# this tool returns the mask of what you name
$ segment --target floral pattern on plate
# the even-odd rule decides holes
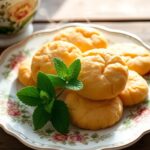
[[[16,96],[16,91],[23,86],[17,81],[18,64],[27,57],[31,57],[34,53],[36,49],[47,41],[51,40],[50,36],[50,32],[48,32],[43,34],[37,34],[37,36],[30,37],[28,42],[28,46],[22,46],[26,44],[24,43],[17,47],[15,47],[8,51],[2,56],[0,69],[2,73],[0,75],[0,116],[1,114],[0,122],[1,126],[2,126],[28,146],[41,149],[48,149],[52,148],[70,150],[86,150],[100,148],[98,149],[112,148],[119,147],[127,144],[133,142],[137,138],[144,132],[150,129],[149,125],[150,123],[150,97],[148,96],[146,101],[140,104],[133,107],[127,108],[124,112],[123,119],[115,125],[110,128],[105,129],[97,131],[82,130],[73,126],[70,127],[70,131],[67,135],[63,135],[55,131],[52,127],[50,123],[48,124],[42,129],[38,131],[34,131],[32,127],[32,119],[31,115],[33,111],[31,107],[26,106],[19,101]],[[150,74],[144,76],[148,83],[150,83]],[[35,41],[38,43],[35,45]],[[33,49],[33,44],[35,47]]]

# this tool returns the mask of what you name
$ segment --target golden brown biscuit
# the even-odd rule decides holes
[[[70,43],[62,41],[52,41],[54,42],[50,42],[42,47],[41,49],[37,51],[37,53],[33,56],[32,63],[31,67],[33,80],[36,81],[37,74],[40,70],[41,71],[45,73],[48,73],[55,74],[55,70],[53,64],[53,58],[59,58],[64,61],[64,62],[67,66],[71,64],[74,60],[81,56],[81,51],[77,47]]]
[[[129,73],[128,80],[125,88],[119,95],[122,101],[125,106],[129,106],[137,104],[143,101],[144,101],[148,94],[148,85],[145,79],[142,79],[144,78],[140,76],[137,72],[133,71],[130,70]]]
[[[65,101],[69,109],[70,114],[72,123],[78,127],[80,128],[92,130],[97,130],[103,128],[105,128],[111,126],[117,122],[118,122],[122,115],[123,109],[122,103],[120,99],[117,97],[110,100],[100,101],[93,101],[79,96],[75,93],[72,92],[68,94]]]
[[[82,90],[77,93],[82,96],[93,100],[97,100],[110,99],[116,97],[124,88],[126,84],[128,76],[128,69],[121,57],[116,55],[111,54],[107,49],[96,49],[85,52],[83,55],[83,57],[81,60],[81,71],[79,76],[79,80],[83,81],[84,87]]]
[[[135,71],[142,75],[143,75],[149,72],[150,70],[150,52],[144,48],[140,46],[133,44],[129,44],[125,43],[123,44],[115,44],[109,47],[110,50],[116,54],[123,56],[125,61],[129,68],[130,69]]]
[[[21,83],[26,86],[34,85],[35,84],[32,78],[31,71],[31,61],[28,59],[24,61],[19,65],[18,76],[18,78]]]
[[[105,38],[103,37],[102,33],[97,30],[93,28],[81,27],[72,27],[65,29],[58,33],[54,38],[54,40],[58,40],[67,41],[72,43],[82,50],[83,52],[94,48],[106,48],[107,46],[107,42]]]

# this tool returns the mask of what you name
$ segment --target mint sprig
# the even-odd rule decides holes
[[[67,67],[61,59],[55,58],[53,60],[55,67],[55,69],[57,73],[58,77],[60,77],[60,78],[65,80],[67,76],[68,72],[67,74],[68,70]]]
[[[45,110],[43,106],[44,105],[39,105],[41,106],[37,106],[34,111],[33,114],[32,119],[33,117],[33,123],[35,131],[36,130],[41,129],[50,119],[50,114],[46,111]]]
[[[69,67],[66,66],[63,61],[57,58],[54,58],[53,60],[55,68],[57,73],[56,75],[48,74],[41,72],[38,73],[37,78],[37,87],[29,86],[22,89],[17,92],[17,95],[20,101],[27,105],[36,107],[32,115],[34,128],[36,130],[40,129],[45,126],[46,123],[47,125],[47,122],[51,121],[54,128],[59,132],[63,134],[66,134],[69,130],[70,119],[69,115],[69,111],[67,106],[64,102],[63,100],[59,100],[59,98],[64,91],[66,89],[75,90],[73,91],[81,90],[83,87],[83,83],[77,79],[81,69],[81,64],[79,59],[75,60]],[[56,88],[60,88],[61,92],[57,94],[56,89]]]
[[[70,81],[73,80],[77,80],[78,77],[81,69],[81,64],[79,59],[76,60],[69,66],[68,71],[68,76]]]
[[[72,80],[68,82],[65,86],[66,89],[69,89],[74,91],[78,91],[82,89],[83,87],[83,83],[81,81],[77,80]]]
[[[69,112],[67,106],[63,101],[59,100],[58,100],[54,102],[54,108],[53,106],[52,116],[51,120],[52,124],[58,132],[65,134],[69,131],[68,130],[70,119]]]
[[[48,74],[47,76],[48,76],[52,83],[55,88],[61,88],[65,87],[65,80],[64,80],[57,75]]]
[[[55,94],[55,90],[50,79],[49,79],[47,75],[44,74],[46,73],[40,72],[39,71],[37,78],[37,88],[44,91],[48,93],[50,97],[54,97],[56,93]]]
[[[38,89],[35,87],[29,86],[24,88],[23,88],[19,91],[17,93],[18,98],[25,104],[31,106],[36,106],[42,103]]]
[[[55,68],[58,74],[55,76],[61,80],[59,83],[60,83],[64,81],[64,84],[60,84],[64,86],[60,86],[62,87],[68,89],[77,91],[82,89],[83,87],[83,83],[77,79],[79,75],[81,68],[81,63],[79,59],[75,60],[68,68],[60,59],[57,58],[53,58],[55,59],[53,60]],[[53,85],[57,87],[58,83],[56,84]],[[51,79],[54,84],[52,77]],[[64,67],[59,67],[62,66]]]

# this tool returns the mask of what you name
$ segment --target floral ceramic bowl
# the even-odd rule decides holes
[[[122,120],[118,123],[110,128],[105,129],[97,131],[92,131],[84,130],[71,126],[70,131],[67,135],[63,135],[57,132],[52,128],[50,124],[44,128],[38,131],[34,131],[32,127],[32,122],[31,115],[33,110],[23,104],[17,99],[16,95],[16,91],[22,87],[17,79],[18,65],[21,61],[28,57],[32,57],[36,50],[42,45],[50,40],[56,32],[67,27],[77,26],[90,26],[95,28],[101,31],[109,41],[109,44],[125,42],[135,43],[148,49],[150,48],[147,45],[134,35],[124,32],[116,30],[109,29],[104,27],[94,25],[76,24],[69,24],[50,31],[42,31],[35,34],[26,39],[18,44],[11,47],[6,50],[2,55],[0,59],[0,68],[1,72],[0,77],[0,125],[7,133],[12,135],[26,145],[30,147],[35,149],[48,150],[52,149],[55,150],[87,150],[118,149],[126,147],[134,143],[144,134],[150,131],[150,93],[145,102],[125,110],[123,116]],[[150,74],[144,77],[149,84],[150,88]]]
[[[19,32],[22,28],[30,22],[37,9],[38,4],[38,0],[0,0],[0,34],[6,34],[15,33]]]

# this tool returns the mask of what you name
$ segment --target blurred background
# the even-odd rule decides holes
[[[150,32],[149,28],[150,22],[150,0],[27,0],[29,1],[23,0],[0,0],[0,45],[10,45],[18,41],[31,34],[32,34],[34,27],[34,31],[37,31],[45,29],[50,29],[54,27],[60,26],[62,24],[72,22],[93,23],[99,25],[103,25],[111,28],[125,30],[136,34],[148,43],[150,41],[147,37]],[[31,20],[35,13],[36,14],[33,21],[33,26],[28,24]],[[16,34],[15,36],[9,36],[11,34]],[[38,6],[38,2],[40,2],[39,8]],[[23,30],[21,34],[21,29],[25,29]],[[147,33],[145,36],[143,32]]]
[[[150,23],[150,0],[41,0],[41,3],[33,22],[34,26],[34,31],[52,28],[68,22],[73,22],[94,23],[99,25],[103,25],[111,28],[124,30],[130,32],[134,33],[141,37],[144,41],[149,43],[150,41],[148,37],[150,34],[150,29],[149,31]],[[142,33],[147,33],[146,35]]]
[[[79,20],[95,21],[104,20],[102,21],[115,20],[129,20],[150,19],[150,1],[148,0],[42,0],[40,8],[36,17],[36,20],[43,20],[58,21],[62,20],[67,21],[81,21]]]

